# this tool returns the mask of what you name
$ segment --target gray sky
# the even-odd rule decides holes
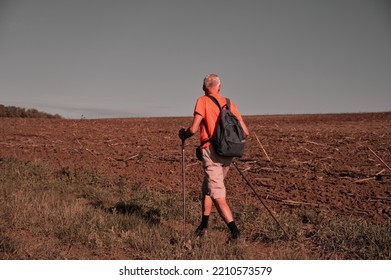
[[[198,96],[202,95],[202,78],[209,73],[218,73],[222,81],[222,94],[234,100],[243,115],[391,111],[391,1],[361,0],[287,0],[229,1],[139,0],[0,0],[0,104],[32,108],[51,113],[58,113],[67,118],[79,118],[83,114],[86,118],[153,116],[191,116]]]

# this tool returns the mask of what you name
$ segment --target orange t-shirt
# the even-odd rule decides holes
[[[194,115],[197,114],[202,115],[203,119],[200,126],[200,141],[201,143],[211,138],[214,133],[215,128],[219,120],[220,109],[217,106],[208,96],[205,95],[198,98],[195,107],[194,111]],[[231,109],[232,113],[237,117],[240,122],[244,121],[243,120],[235,104],[230,99]],[[217,95],[211,95],[216,98],[220,105],[224,106],[226,103],[226,98],[218,93]],[[200,148],[205,148],[209,146],[212,142],[207,142]]]

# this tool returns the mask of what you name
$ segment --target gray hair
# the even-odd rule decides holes
[[[209,75],[205,76],[203,84],[206,88],[219,86],[220,84],[220,79],[218,75],[214,74],[207,74]]]

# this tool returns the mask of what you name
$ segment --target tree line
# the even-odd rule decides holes
[[[45,113],[46,112],[41,112],[35,109],[28,109],[12,106],[7,106],[0,104],[0,117],[17,118],[53,118],[58,119],[63,118],[58,114],[54,114],[56,115]]]

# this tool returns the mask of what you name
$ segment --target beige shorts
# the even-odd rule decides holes
[[[216,153],[211,144],[210,146],[202,150],[203,161],[202,161],[204,172],[204,178],[202,186],[202,193],[205,195],[210,195],[212,199],[221,198],[226,198],[226,191],[224,183],[224,180],[227,175],[229,168],[233,158],[231,157],[225,157],[221,156]]]

